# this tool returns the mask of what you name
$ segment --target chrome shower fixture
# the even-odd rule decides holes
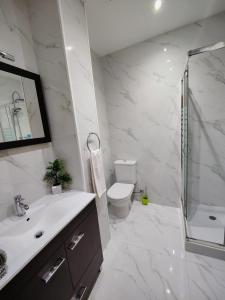
[[[18,113],[23,109],[19,108],[13,108],[12,112],[14,115]]]
[[[188,55],[189,57],[195,55],[206,52],[211,51],[217,50],[225,47],[225,42],[218,42],[218,43],[211,45],[203,47],[198,48],[193,50],[190,50],[188,51]]]
[[[24,102],[25,101],[23,97],[22,99],[20,96],[20,93],[18,91],[14,91],[12,94],[12,99],[13,101],[12,102],[14,105],[19,102]]]
[[[7,59],[14,62],[15,61],[15,57],[12,55],[4,51],[0,50],[0,56],[5,59]]]

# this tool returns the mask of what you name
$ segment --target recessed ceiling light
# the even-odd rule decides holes
[[[169,63],[172,61],[169,59],[167,59],[166,62]]]
[[[162,0],[155,0],[154,4],[154,8],[156,12],[157,11],[161,8],[162,4]]]
[[[167,52],[167,48],[164,48],[163,51],[166,52]]]

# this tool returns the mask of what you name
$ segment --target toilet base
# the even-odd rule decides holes
[[[128,204],[124,206],[115,206],[112,204],[110,204],[110,210],[114,216],[115,216],[119,218],[123,218],[127,217],[130,211],[131,206],[131,202],[128,202]]]

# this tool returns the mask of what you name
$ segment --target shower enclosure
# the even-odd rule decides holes
[[[188,60],[182,80],[181,113],[181,150],[182,156],[181,160],[182,168],[182,203],[184,218],[186,238],[186,249],[215,256],[219,258],[225,258],[224,246],[225,244],[225,43],[221,42],[214,45],[188,51]]]

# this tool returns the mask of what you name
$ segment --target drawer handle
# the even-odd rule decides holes
[[[69,250],[73,251],[85,235],[83,232],[82,234],[80,234],[74,237],[70,244],[68,248]]]
[[[49,269],[42,277],[42,279],[45,283],[46,284],[48,283],[55,274],[58,271],[65,261],[65,258],[59,257],[56,262],[56,264]]]
[[[76,300],[82,300],[84,296],[87,289],[87,286],[81,286],[79,291],[76,296]]]

